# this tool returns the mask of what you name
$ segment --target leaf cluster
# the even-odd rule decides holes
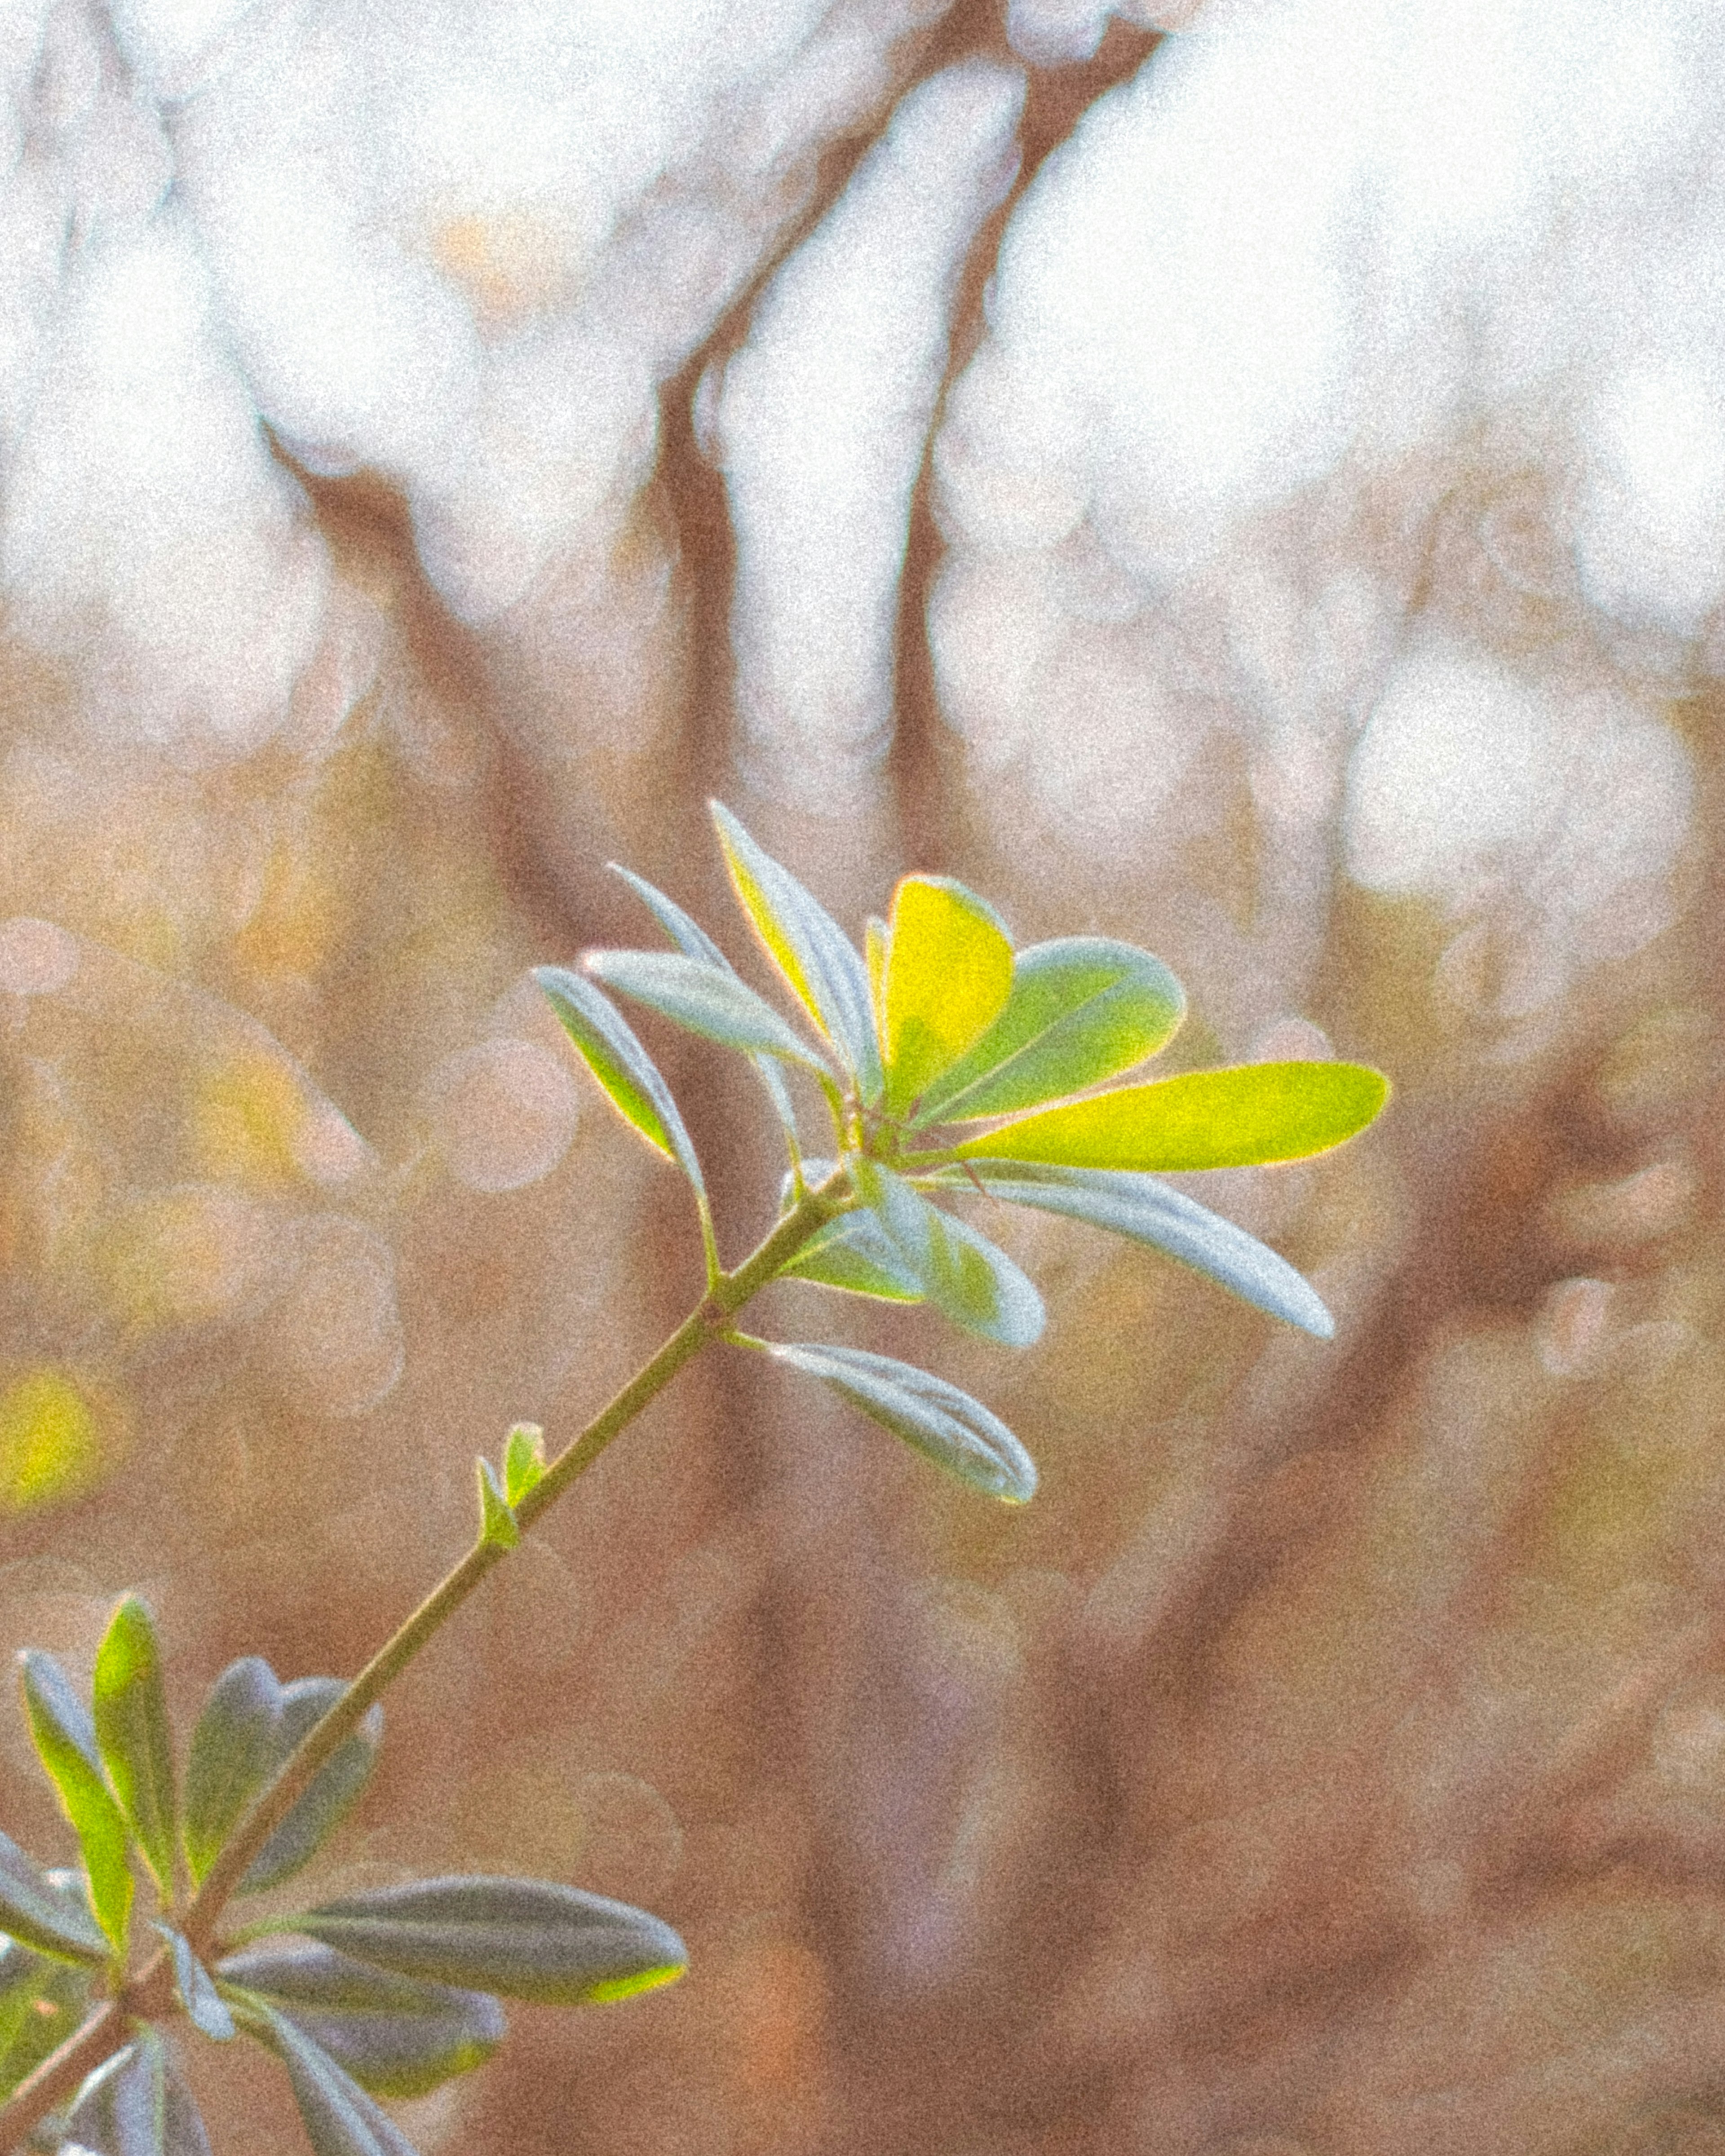
[[[948,1206],[960,1194],[1062,1214],[1148,1246],[1200,1272],[1254,1306],[1323,1339],[1334,1324],[1311,1285],[1273,1250],[1157,1178],[1168,1172],[1287,1162],[1327,1151],[1371,1123],[1388,1099],[1388,1081],[1369,1066],[1333,1060],[1253,1064],[1116,1085],[1168,1044],[1186,1014],[1183,987],[1160,959],[1123,941],[1078,935],[1016,949],[994,908],[950,877],[906,875],[858,950],[809,891],[718,803],[711,810],[732,888],[748,925],[789,996],[788,1016],[752,988],[710,936],[674,901],[630,871],[619,870],[675,947],[673,951],[589,950],[576,968],[543,967],[536,978],[594,1078],[624,1120],[686,1176],[695,1194],[712,1286],[722,1279],[702,1168],[670,1086],[612,997],[749,1058],[764,1081],[789,1154],[782,1212],[819,1188],[821,1216],[777,1275],[889,1302],[930,1304],[958,1327],[999,1345],[1023,1348],[1040,1337],[1045,1312],[1035,1285],[996,1243]],[[989,1410],[931,1373],[886,1357],[811,1342],[771,1342],[732,1332],[726,1337],[813,1377],[975,1489],[1015,1502],[1034,1493],[1036,1471],[1021,1444]],[[830,1124],[820,1160],[805,1158],[787,1070],[812,1077]]]
[[[42,2123],[35,2145],[90,2156],[208,2156],[205,2129],[159,2021],[179,2021],[210,2041],[253,2040],[280,2061],[316,2156],[412,2156],[411,2146],[377,2099],[418,2095],[489,2058],[506,2033],[502,1998],[571,2005],[618,1999],[680,1975],[687,1957],[676,1933],[647,1912],[550,1881],[482,1876],[433,1877],[254,1920],[199,1946],[198,1890],[305,1735],[346,1690],[332,1677],[282,1681],[260,1657],[242,1657],[221,1674],[206,1697],[180,1770],[167,1711],[157,1629],[144,1602],[130,1595],[115,1610],[98,1651],[88,1704],[49,1655],[28,1650],[18,1658],[24,1707],[37,1753],[80,1842],[79,1869],[46,1871],[0,1834],[0,2096],[9,2094],[105,1997],[133,2017],[130,2041],[87,2076],[65,2112]],[[239,1897],[275,1887],[299,1873],[347,1815],[372,1776],[382,1738],[382,1710],[374,1707],[317,1770],[243,1872]],[[544,1469],[538,1433],[524,1425],[511,1435],[497,1502],[506,1508]],[[166,2013],[150,2012],[148,1978],[134,1963],[157,1948],[171,2003]],[[156,1904],[147,1925],[136,1920],[141,1885]]]

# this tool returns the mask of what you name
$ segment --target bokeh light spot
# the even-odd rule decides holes
[[[101,1479],[104,1450],[94,1409],[85,1392],[66,1372],[50,1365],[31,1369],[13,1381],[0,1396],[0,1504],[13,1513],[64,1502],[86,1492]]]

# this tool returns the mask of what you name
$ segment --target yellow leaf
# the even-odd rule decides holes
[[[1012,947],[993,910],[958,883],[945,878],[908,877],[896,887],[886,946],[881,1001],[888,1110],[904,1113],[927,1087],[958,1061],[991,1025],[1010,995],[1013,973]]]

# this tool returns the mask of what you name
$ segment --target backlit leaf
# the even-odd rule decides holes
[[[3,2098],[82,2023],[91,2005],[92,1984],[89,1969],[39,1955],[15,1943],[8,1943],[0,1954],[0,2100]]]
[[[701,958],[735,975],[735,970],[717,944],[685,910],[638,875],[614,863],[611,869],[636,892],[680,951],[690,957]],[[751,1057],[795,1154],[798,1141],[794,1110],[778,1061],[770,1055],[757,1055]]]
[[[716,801],[710,805],[734,889],[746,916],[794,994],[842,1059],[865,1101],[880,1099],[882,1076],[865,962],[823,907],[792,874],[757,845],[731,812]]]
[[[104,1779],[92,1717],[50,1656],[28,1650],[18,1657],[26,1712],[33,1742],[79,1839],[95,1917],[117,1951],[124,1952],[135,1884],[127,1861],[129,1833],[118,1804]]]
[[[1161,1173],[1289,1161],[1327,1151],[1357,1133],[1376,1117],[1389,1095],[1388,1081],[1376,1070],[1342,1061],[1259,1063],[1204,1071],[1114,1091],[1044,1111],[966,1141],[956,1149],[960,1157],[1004,1158],[1091,1168]]]
[[[237,1891],[251,1893],[278,1883],[301,1868],[336,1830],[362,1793],[373,1772],[382,1736],[382,1709],[373,1705],[354,1732],[338,1747],[254,1860]],[[270,1775],[286,1760],[300,1739],[347,1689],[341,1679],[311,1676],[281,1686],[277,1758]]]
[[[475,1460],[480,1511],[480,1542],[507,1549],[516,1546],[520,1539],[520,1530],[494,1463],[481,1455]]]
[[[162,1677],[160,1650],[151,1612],[139,1598],[129,1595],[116,1607],[97,1652],[93,1676],[93,1722],[100,1756],[110,1786],[165,1897],[172,1896],[177,1815],[173,1750]]]
[[[315,2156],[417,2156],[412,2144],[373,2099],[315,2041],[264,1999],[237,1997],[234,2001],[236,2017],[247,2031],[275,2051],[285,2067]]]
[[[511,1428],[504,1455],[504,1494],[511,1508],[543,1479],[547,1466],[543,1430],[536,1424],[521,1424]]]
[[[767,1351],[776,1359],[820,1379],[855,1406],[962,1481],[990,1496],[1016,1504],[1033,1496],[1038,1481],[1034,1463],[1011,1430],[987,1409],[955,1386],[918,1368],[862,1350],[808,1343],[768,1343]]]
[[[993,910],[960,884],[946,878],[913,876],[903,879],[896,887],[886,939],[880,1001],[887,1109],[901,1116],[931,1085],[955,1065],[999,1019],[1013,986],[1014,964],[1010,941]]]
[[[1071,1217],[1147,1245],[1206,1275],[1252,1306],[1326,1340],[1333,1336],[1333,1320],[1320,1298],[1296,1269],[1246,1231],[1149,1176],[983,1162],[975,1167],[992,1197]]]
[[[403,1977],[353,1959],[328,1947],[257,1946],[226,1958],[215,1972],[222,1983],[260,1998],[285,2015],[369,2093],[388,2097],[413,2097],[484,2062],[507,2032],[503,2010],[490,1994]]]
[[[680,1112],[663,1077],[621,1015],[602,993],[583,977],[565,968],[543,967],[535,969],[535,978],[598,1084],[625,1120],[667,1158],[680,1167],[698,1194],[704,1197],[705,1187],[698,1161]]]
[[[817,1232],[791,1261],[781,1269],[780,1277],[796,1278],[880,1299],[906,1303],[921,1302],[924,1296],[915,1276],[897,1255],[876,1215],[865,1209],[845,1214]]]
[[[677,1934],[662,1921],[632,1907],[544,1880],[478,1876],[434,1879],[380,1889],[327,1904],[291,1918],[292,1928],[364,1961],[413,1977],[548,2004],[573,2005],[614,1999],[670,1981],[686,1967],[687,1952]]]
[[[727,968],[678,952],[595,950],[583,953],[583,968],[612,990],[634,999],[691,1032],[742,1052],[767,1054],[819,1071],[827,1067],[819,1055],[796,1034],[778,1013]]]
[[[12,1939],[49,1955],[76,1963],[100,1966],[108,1957],[108,1942],[80,1901],[56,1894],[47,1876],[18,1845],[0,1833],[0,1928]]]
[[[858,1191],[880,1222],[892,1251],[927,1299],[958,1326],[1001,1345],[1024,1348],[1040,1337],[1046,1317],[1040,1296],[1019,1267],[973,1228],[934,1207],[900,1177],[871,1160],[859,1159],[850,1171]]]
[[[1009,998],[989,1030],[925,1096],[916,1121],[961,1121],[1005,1114],[1082,1091],[1132,1067],[1163,1047],[1178,1029],[1186,1009],[1183,992],[1173,973],[1151,954],[1125,943],[1098,937],[1072,937],[1037,945],[1016,956]]]

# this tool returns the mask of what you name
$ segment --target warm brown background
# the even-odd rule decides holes
[[[1237,538],[1234,563],[1279,578],[1286,678],[1339,561],[1395,593],[1394,642],[1434,624],[1535,673],[1551,664],[1651,701],[1692,759],[1695,820],[1666,893],[1672,925],[1624,958],[1578,943],[1554,987],[1527,990],[1538,909],[1511,877],[1456,902],[1371,895],[1341,874],[1341,728],[1311,814],[1268,785],[1225,560],[1173,610],[1084,631],[1073,660],[1129,677],[1178,629],[1194,753],[1128,844],[1050,813],[1028,762],[973,758],[942,723],[922,610],[942,549],[931,478],[917,490],[901,619],[897,733],[879,781],[814,814],[750,788],[733,762],[730,524],[688,416],[705,366],[746,336],[755,295],[836,195],[903,87],[1002,36],[969,4],[890,43],[869,109],[838,124],[758,230],[752,268],[660,392],[657,461],[588,556],[478,627],[459,623],[424,576],[395,483],[295,470],[335,572],[317,649],[258,747],[154,742],[120,726],[127,677],[18,624],[0,656],[1,932],[0,1637],[86,1659],[113,1594],[138,1586],[162,1615],[182,1727],[228,1658],[260,1650],[285,1675],[351,1670],[465,1541],[474,1453],[527,1417],[564,1442],[698,1290],[698,1249],[680,1187],[608,1115],[524,981],[528,965],[643,932],[608,856],[667,886],[749,963],[700,806],[717,791],[855,927],[909,865],[957,873],[997,901],[1020,938],[1095,928],[1151,945],[1188,980],[1195,1017],[1176,1060],[1338,1050],[1394,1072],[1395,1105],[1366,1141],[1313,1167],[1209,1179],[1201,1193],[1307,1269],[1341,1321],[1328,1348],[1278,1328],[1151,1255],[1040,1218],[999,1224],[1050,1301],[1045,1342],[1015,1359],[906,1317],[783,1291],[762,1322],[923,1357],[1007,1416],[1043,1468],[1032,1508],[993,1509],[788,1377],[714,1357],[630,1433],[398,1690],[381,1777],[319,1877],[516,1864],[649,1903],[685,1932],[694,1970],[673,1992],[583,2016],[522,2011],[501,2061],[402,2115],[423,2148],[655,2156],[1700,2156],[1725,2150],[1725,1458],[1721,1452],[1717,695],[1703,653],[1635,644],[1557,567],[1521,574],[1503,531],[1546,532],[1563,491],[1522,429],[1483,422],[1311,485]],[[727,1252],[753,1241],[778,1173],[755,1096],[708,1057],[652,1031],[711,1168]],[[1092,63],[1031,71],[1021,181],[1154,39],[1116,23]],[[271,2067],[222,2061],[201,2073],[219,2148],[261,2156],[299,2146]],[[49,1399],[90,1443],[85,1487],[18,1507],[20,1434]],[[69,1846],[11,1716],[0,1718],[0,1818],[42,1851]],[[964,271],[952,367],[978,347],[998,213]],[[446,249],[456,281],[505,275],[485,233],[461,227]]]

